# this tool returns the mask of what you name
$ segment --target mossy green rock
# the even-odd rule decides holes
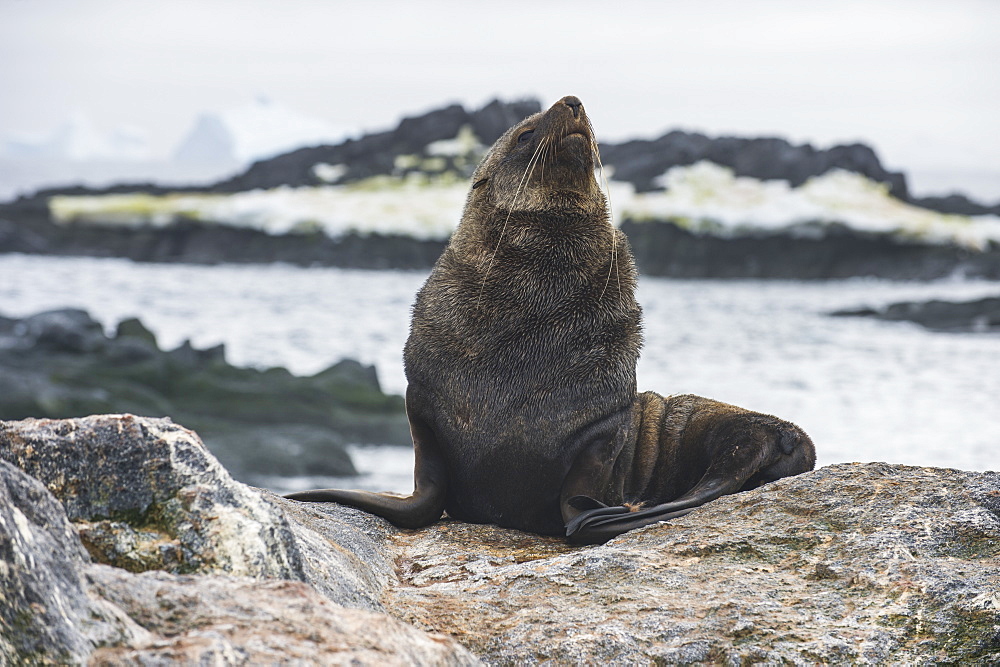
[[[409,434],[402,397],[382,393],[374,369],[346,359],[311,377],[296,377],[283,368],[260,369],[235,367],[226,362],[223,346],[199,351],[186,342],[173,351],[160,351],[154,335],[137,319],[124,320],[110,338],[85,311],[70,309],[46,312],[21,320],[0,318],[0,419],[81,417],[92,414],[123,413],[155,417],[166,416],[199,430],[207,445],[237,479],[261,483],[266,475],[349,475],[355,472],[345,448],[346,443],[409,445]]]

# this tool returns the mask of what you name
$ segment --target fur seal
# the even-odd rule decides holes
[[[420,527],[437,521],[445,510],[453,518],[549,535],[566,535],[573,543],[598,543],[634,528],[681,516],[714,498],[812,469],[816,458],[813,443],[799,427],[780,419],[697,396],[636,393],[636,365],[641,345],[641,310],[634,297],[636,271],[626,237],[611,224],[608,203],[594,175],[599,158],[591,124],[579,99],[570,95],[509,129],[490,149],[475,172],[460,224],[417,296],[404,358],[407,379],[406,406],[415,453],[414,491],[410,496],[332,489],[292,493],[288,499],[344,503],[384,517],[402,527]]]

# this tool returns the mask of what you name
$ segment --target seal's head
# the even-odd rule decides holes
[[[480,215],[491,209],[495,213],[551,211],[555,208],[581,208],[590,212],[606,207],[606,201],[594,175],[597,147],[592,127],[582,104],[576,96],[566,96],[547,110],[529,117],[511,128],[496,141],[474,173],[468,206],[476,208]]]

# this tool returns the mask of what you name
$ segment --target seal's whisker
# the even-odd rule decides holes
[[[547,164],[548,160],[549,145],[546,137],[546,141],[543,142],[542,153],[540,158],[541,168],[540,176],[539,177],[540,183],[544,185],[545,181],[545,168]]]
[[[508,223],[522,191],[525,183],[531,176],[538,163],[540,154],[548,142],[546,137],[540,141],[527,165],[513,197],[506,217],[497,241],[496,247],[492,253],[483,277],[483,280],[477,300],[477,308],[481,306],[482,295],[492,266],[500,247]]]
[[[617,259],[617,235],[614,226],[614,213],[611,200],[610,185],[605,175],[603,164],[601,160],[598,146],[596,139],[592,139],[592,144],[599,170],[601,181],[605,191],[608,205],[608,212],[612,235],[612,254],[607,278],[600,297],[603,298],[610,280],[612,270],[614,270],[620,298],[622,295],[621,282]]]

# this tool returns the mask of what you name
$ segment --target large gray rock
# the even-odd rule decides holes
[[[578,548],[557,539],[447,520],[418,531],[399,531],[380,519],[341,506],[291,502],[232,481],[192,432],[163,420],[106,415],[77,420],[0,423],[0,456],[19,468],[0,462],[0,497],[0,575],[3,585],[0,661],[241,664],[262,662],[447,664],[496,663],[682,663],[996,664],[1000,658],[1000,474],[870,463],[835,465],[716,501],[681,519],[626,534],[604,545]]]
[[[293,507],[289,513],[277,505],[278,497],[235,481],[204,446],[196,434],[165,419],[140,418],[129,415],[110,415],[80,419],[0,422],[0,456],[43,483],[62,504],[94,560],[134,572],[162,570],[174,573],[222,574],[307,581],[339,604],[378,610],[381,585],[371,573],[388,571],[388,565],[379,563],[372,540],[383,540],[386,532],[382,523],[359,512],[331,517],[323,514],[324,508]],[[293,522],[306,516],[315,530],[293,531]]]
[[[447,632],[489,662],[516,663],[554,659],[575,663],[849,664],[922,664],[936,662],[998,664],[1000,649],[1000,475],[872,463],[835,465],[716,501],[684,518],[624,535],[603,546],[572,550],[556,540],[529,538],[513,531],[451,523],[401,535],[401,586],[393,590],[387,603],[392,612],[424,629]]]
[[[93,665],[232,665],[291,664],[324,665],[475,665],[476,659],[447,636],[426,633],[383,613],[344,608],[331,602],[306,584],[278,580],[264,581],[222,576],[179,576],[156,571],[136,576],[110,567],[94,566],[89,573],[95,592],[119,606],[124,612],[140,620],[152,634],[152,640],[101,647],[90,656]]]
[[[84,661],[96,645],[140,642],[147,639],[147,633],[116,607],[89,593],[83,573],[90,560],[60,504],[48,493],[42,484],[7,462],[0,460],[0,664],[71,663]]]
[[[395,578],[385,543],[394,531],[382,521],[352,510],[297,505],[234,481],[193,433],[166,420],[111,415],[81,419],[0,421],[0,664],[38,663],[157,664],[252,664],[289,660],[315,663],[472,664],[476,658],[447,637],[423,632],[385,614],[380,599]]]

